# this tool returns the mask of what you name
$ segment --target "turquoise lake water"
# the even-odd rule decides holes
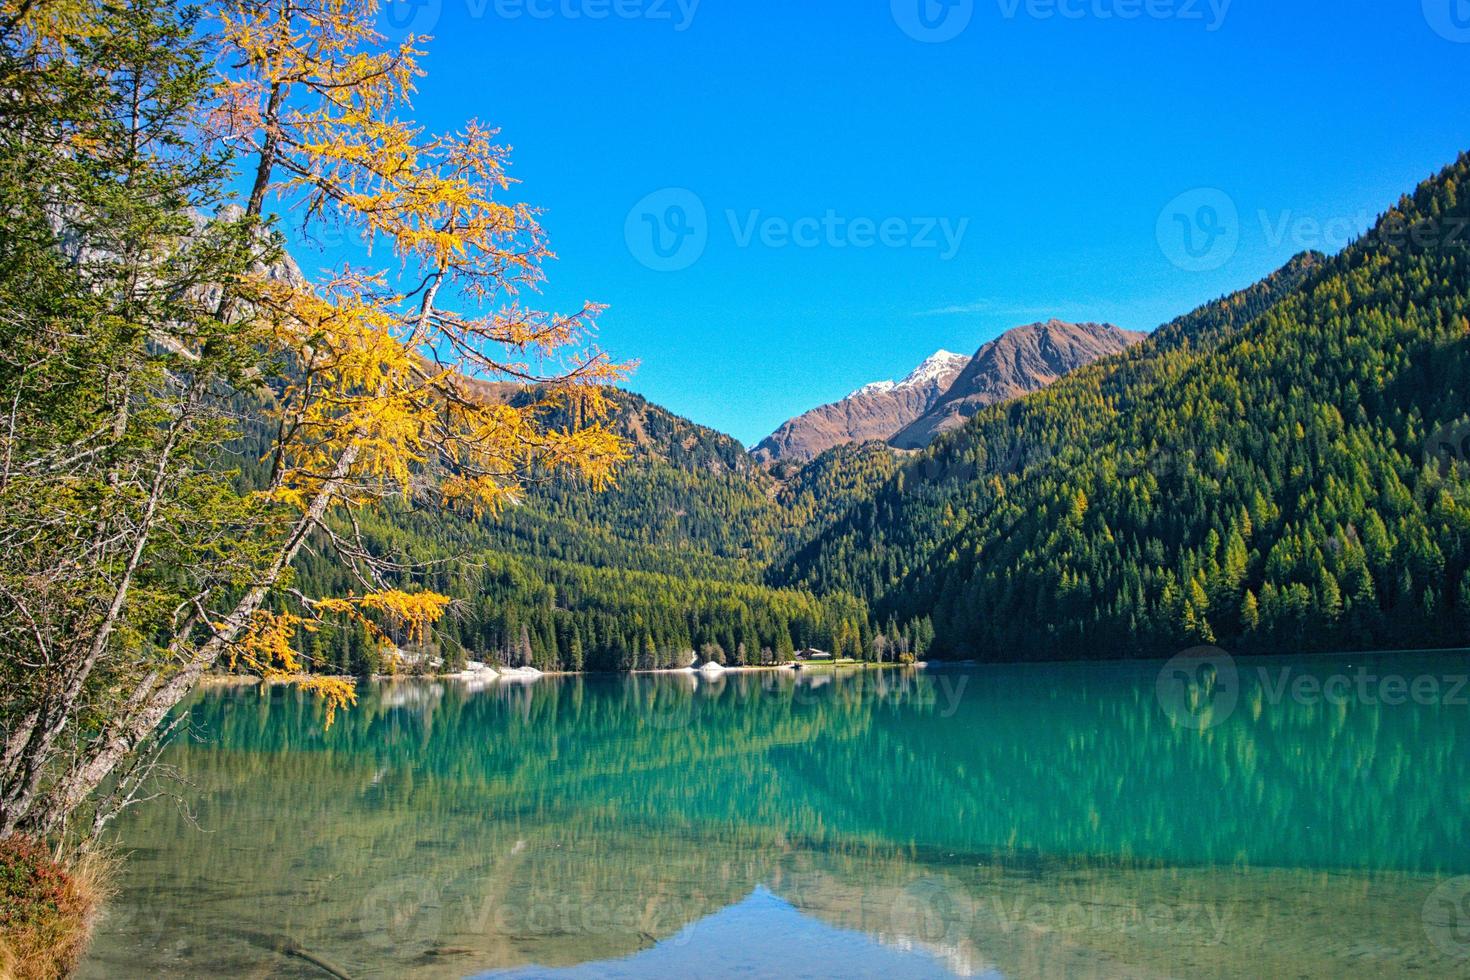
[[[116,832],[129,861],[84,973],[88,976],[357,976],[674,977],[789,976],[945,977],[1470,976],[1470,690],[1456,690],[1470,666],[1464,655],[1194,664],[1124,663],[927,670],[544,678],[472,688],[453,681],[364,684],[359,705],[326,729],[319,704],[291,688],[207,690],[190,703],[189,733],[168,751],[180,803],[159,800],[125,813]]]

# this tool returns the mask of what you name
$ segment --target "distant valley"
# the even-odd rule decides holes
[[[613,423],[633,454],[605,493],[565,478],[532,485],[519,505],[495,517],[416,511],[364,517],[363,531],[372,549],[421,561],[468,555],[471,564],[411,577],[460,601],[435,638],[449,663],[472,657],[558,669],[622,670],[682,664],[689,653],[734,664],[772,662],[808,645],[856,657],[1015,660],[1167,654],[1204,642],[1246,652],[1448,646],[1470,637],[1470,501],[1461,465],[1424,455],[1431,432],[1467,429],[1464,394],[1470,387],[1470,255],[1461,241],[1438,241],[1430,232],[1465,212],[1470,157],[1464,157],[1398,203],[1375,230],[1336,257],[1305,252],[1268,277],[1141,335],[1106,324],[1050,321],[1013,328],[967,356],[940,350],[900,380],[877,382],[790,420],[749,452],[735,439],[680,417],[627,390],[614,393]],[[348,631],[315,636],[317,663],[347,673],[371,668],[371,643]],[[325,594],[350,588],[339,567],[313,554],[298,561],[300,581]],[[490,386],[481,395],[516,398],[513,387]]]

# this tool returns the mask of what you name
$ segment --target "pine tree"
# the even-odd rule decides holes
[[[573,631],[570,642],[567,669],[576,672],[583,670],[585,665],[585,653],[580,633]]]
[[[1248,636],[1258,630],[1260,623],[1260,614],[1257,600],[1253,592],[1246,590],[1240,609],[1240,618],[1243,632]]]
[[[522,668],[531,667],[534,662],[534,652],[531,641],[529,626],[524,624],[520,628],[520,633],[516,644],[513,665]]]

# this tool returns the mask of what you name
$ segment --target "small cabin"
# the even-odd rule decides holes
[[[799,662],[832,662],[837,658],[831,653],[813,648],[808,648],[796,652],[795,659]]]

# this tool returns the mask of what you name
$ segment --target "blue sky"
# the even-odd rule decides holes
[[[610,304],[599,338],[615,355],[642,361],[629,387],[680,413],[754,443],[786,418],[874,379],[900,376],[939,347],[968,353],[1005,328],[1055,315],[1146,329],[1264,275],[1306,246],[1335,251],[1402,193],[1470,146],[1470,0],[783,0],[423,0],[391,12],[433,35],[416,109],[429,128],[446,129],[471,116],[500,127],[513,153],[518,197],[541,207],[556,252],[543,305],[567,309],[587,298]]]

